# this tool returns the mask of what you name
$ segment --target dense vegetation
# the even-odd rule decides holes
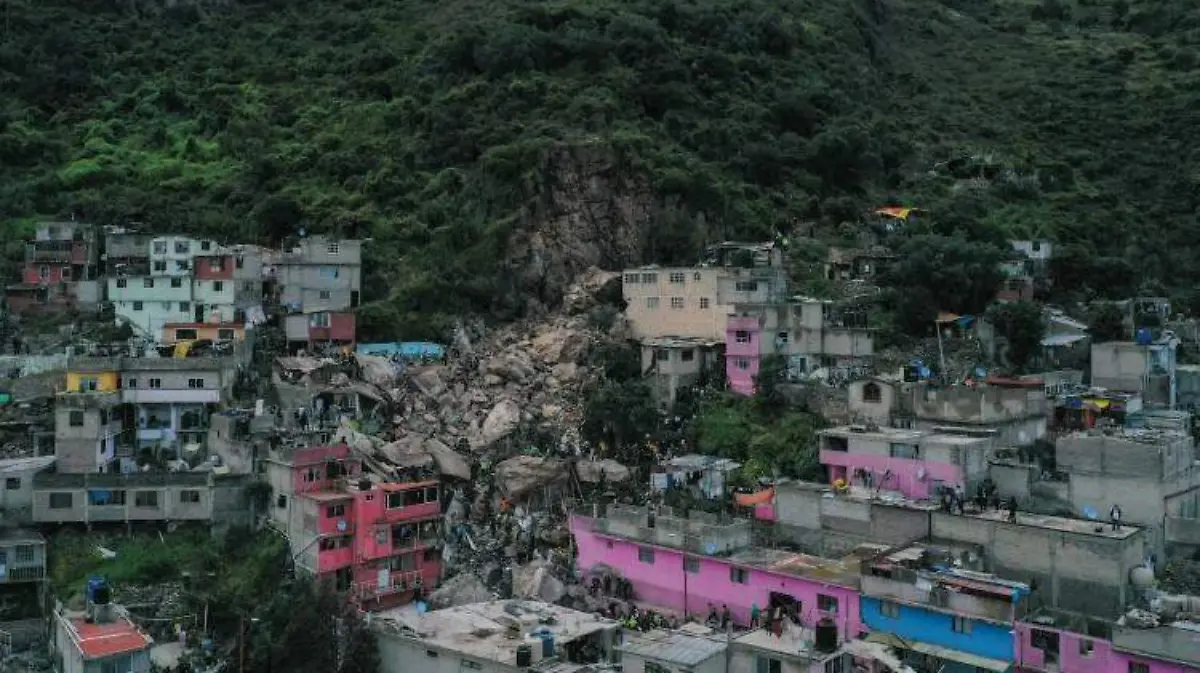
[[[1194,264],[1200,200],[1200,95],[1195,88],[1200,2],[912,0],[578,0],[329,1],[8,0],[0,36],[0,213],[8,242],[38,216],[60,216],[269,241],[298,228],[372,236],[367,327],[420,333],[437,327],[439,315],[469,310],[511,315],[520,309],[502,253],[513,228],[539,226],[542,198],[560,177],[552,148],[584,148],[613,157],[620,171],[645,183],[661,213],[643,245],[659,261],[690,257],[699,242],[720,236],[761,237],[810,221],[835,238],[870,205],[904,201],[930,210],[929,231],[991,241],[1007,235],[1046,235],[1071,244],[1057,270],[1065,288],[1092,293],[1119,293],[1146,283],[1188,289],[1200,276]]]

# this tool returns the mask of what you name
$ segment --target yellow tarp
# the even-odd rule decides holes
[[[174,358],[185,358],[187,357],[193,342],[189,341],[184,341],[176,344],[174,350]]]

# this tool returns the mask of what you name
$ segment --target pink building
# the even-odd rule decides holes
[[[726,334],[726,376],[730,389],[742,395],[753,395],[755,390],[755,378],[759,372],[761,360],[761,338],[762,328],[758,316],[730,316],[727,321]]]
[[[1017,621],[1014,632],[1017,673],[1195,673],[1200,670],[1200,624],[1186,622],[1146,629],[1110,625],[1104,621],[1047,609],[1024,621]]]
[[[292,498],[278,498],[277,507],[287,508],[286,525],[298,564],[320,579],[329,581],[366,609],[387,608],[402,604],[435,586],[441,574],[441,559],[438,545],[441,535],[440,489],[437,480],[375,483],[363,473],[360,459],[353,456],[348,446],[343,444],[293,450],[288,462],[271,462],[272,481],[277,493],[287,488]]]
[[[689,614],[701,621],[705,620],[711,604],[719,610],[727,604],[736,623],[748,625],[753,605],[765,610],[774,595],[799,602],[801,620],[806,627],[814,627],[821,618],[828,617],[836,623],[842,639],[858,637],[864,630],[860,620],[858,584],[861,557],[855,556],[834,560],[775,550],[743,550],[726,557],[711,556],[656,544],[640,542],[606,532],[615,528],[596,524],[605,520],[576,516],[571,519],[571,528],[578,550],[578,568],[584,572],[599,565],[618,569],[622,577],[632,584],[636,601],[678,614]],[[704,542],[705,534],[698,534],[699,545],[720,548],[719,542]],[[655,527],[669,526],[670,522],[660,518]]]
[[[845,426],[820,432],[820,461],[827,469],[831,484],[843,479],[851,485],[900,493],[906,498],[917,500],[936,498],[940,486],[967,488],[985,477],[988,469],[988,454],[995,444],[992,438],[937,432],[872,426]]]

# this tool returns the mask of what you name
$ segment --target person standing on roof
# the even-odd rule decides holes
[[[1112,530],[1117,531],[1120,527],[1120,523],[1122,512],[1120,506],[1114,503],[1110,510],[1110,519]]]

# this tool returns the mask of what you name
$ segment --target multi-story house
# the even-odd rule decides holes
[[[118,454],[124,428],[119,371],[120,360],[116,358],[97,358],[72,362],[67,374],[65,388],[55,396],[55,456],[58,471],[65,474],[116,471]]]
[[[441,573],[440,541],[442,521],[439,482],[424,479],[402,482],[375,482],[363,472],[361,462],[344,443],[272,452],[266,460],[268,479],[276,496],[271,511],[272,520],[286,531],[298,567],[347,594],[355,602],[369,609],[391,607],[408,601],[435,587]]]
[[[194,322],[196,315],[193,299],[193,288],[189,270],[188,275],[174,275],[115,277],[107,278],[107,296],[113,306],[118,322],[128,324],[141,336],[156,340],[167,323]]]
[[[873,354],[873,339],[867,325],[866,311],[854,306],[846,307],[812,298],[772,304],[750,303],[734,303],[734,314],[728,317],[725,331],[726,353],[726,376],[732,390],[744,394],[752,394],[763,357],[780,356],[784,361],[789,378],[802,377],[819,368],[855,372],[862,368]]]
[[[149,259],[151,267],[150,271],[151,275],[184,278],[190,278],[193,274],[193,258],[196,254],[200,254],[200,242],[184,236],[162,236],[151,239]]]
[[[234,255],[221,253],[222,254],[196,255],[193,265],[194,273],[192,283],[193,290],[192,297],[195,322],[236,322],[235,300],[237,284],[234,280]]]
[[[65,673],[148,673],[151,669],[150,649],[154,640],[135,625],[124,609],[111,602],[111,588],[99,578],[89,580],[85,595],[86,605],[84,612],[71,612],[62,607],[55,611],[51,649],[56,662],[55,670]]]
[[[82,223],[65,222],[44,224],[38,228],[34,241],[27,243],[21,283],[9,286],[6,292],[10,310],[17,313],[50,308],[64,308],[83,309],[94,307],[99,300],[99,287],[96,282],[98,258],[98,249],[94,227]]]
[[[285,319],[285,330],[289,343],[296,345],[309,345],[320,342],[353,343],[355,339],[355,318],[353,310],[361,303],[361,242],[356,240],[337,240],[319,236],[302,239],[291,251],[280,254],[276,269],[276,280],[280,303],[289,314]]]
[[[1091,344],[1091,382],[1094,387],[1129,393],[1141,393],[1146,405],[1159,405],[1174,409],[1177,395],[1176,360],[1177,340],[1171,338],[1155,341],[1145,334],[1138,342],[1109,342]]]
[[[3,612],[6,631],[11,629],[15,620],[38,620],[44,617],[43,610],[46,603],[47,575],[46,541],[37,531],[19,528],[0,528],[0,605],[4,605]]]
[[[149,275],[151,269],[150,260],[151,242],[153,237],[149,234],[117,227],[105,229],[104,248],[101,258],[104,276],[132,276]]]
[[[214,519],[215,477],[211,472],[136,472],[128,474],[70,474],[42,472],[34,476],[33,521],[40,525],[69,523],[100,524],[170,522],[209,522]],[[238,496],[235,501],[244,507],[244,500]]]
[[[209,417],[220,403],[231,391],[237,377],[237,359],[228,357],[147,358],[125,358],[121,365],[122,387],[121,400],[130,406],[130,426],[136,428],[135,444],[138,449],[151,448],[170,451],[177,457],[194,452],[203,446],[207,434]]]
[[[930,431],[854,425],[825,430],[820,433],[820,462],[827,470],[831,483],[843,482],[849,485],[899,493],[914,500],[936,498],[941,487],[952,488],[961,487],[968,492],[987,476],[989,459],[995,447],[995,439],[988,432],[955,434]]]
[[[4,486],[0,492],[0,519],[6,525],[23,525],[32,521],[33,485],[34,475],[50,467],[55,461],[55,456],[28,457],[0,460],[0,482]]]
[[[1200,622],[1196,622],[1194,611],[1175,620],[1154,620],[1152,624],[1141,624],[1139,620],[1125,618],[1114,624],[1111,620],[1053,609],[1040,609],[1018,621],[1014,632],[1016,670],[1020,673],[1193,673],[1200,669]],[[1196,597],[1168,597],[1173,599],[1182,598],[1196,601]]]
[[[1014,649],[1013,626],[1028,601],[1030,586],[1021,583],[1006,581],[984,573],[959,570],[953,567],[954,560],[927,547],[916,546],[891,550],[866,564],[861,581],[862,622],[872,632],[868,639],[901,649],[905,661],[919,670],[935,670],[947,673],[976,673],[981,670],[1002,672],[1011,670]]]

